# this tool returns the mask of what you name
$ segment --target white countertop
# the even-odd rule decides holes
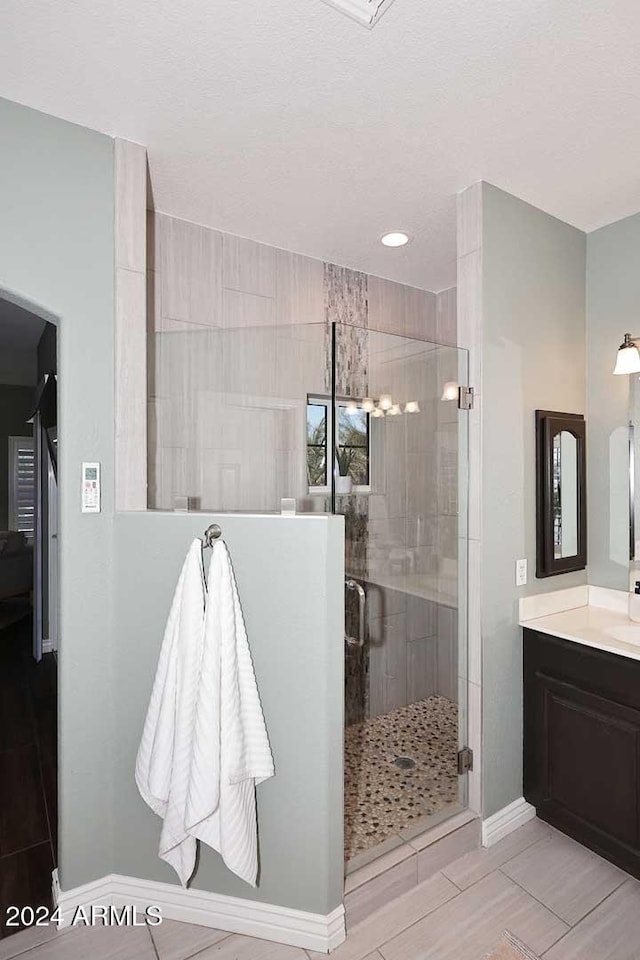
[[[521,610],[520,626],[632,659],[640,660],[640,624],[630,620],[626,611],[627,595],[618,591],[612,591],[589,587],[585,588],[587,603],[567,609],[560,609],[542,616],[528,616],[536,609]],[[557,607],[561,607],[561,593],[569,595],[571,591],[559,591]],[[575,596],[567,596],[567,602],[575,602]],[[544,598],[548,603],[553,594],[545,594]],[[625,633],[629,634],[629,639],[624,638]]]

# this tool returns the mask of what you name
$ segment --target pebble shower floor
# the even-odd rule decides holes
[[[349,860],[403,830],[409,829],[424,817],[442,810],[458,800],[457,752],[458,748],[458,705],[445,697],[434,696],[349,726],[345,729],[345,861]]]

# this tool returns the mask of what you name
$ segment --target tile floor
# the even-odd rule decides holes
[[[332,960],[479,960],[496,947],[504,930],[509,929],[543,960],[640,960],[640,882],[536,819],[491,848],[467,853],[403,896],[386,905],[349,931],[347,941],[331,954]],[[78,928],[57,933],[47,928],[32,929],[0,941],[0,960],[18,957],[28,960],[145,960],[320,960],[325,955],[168,920],[155,928]]]
[[[349,726],[345,730],[345,857],[346,861],[410,827],[423,818],[442,811],[458,801],[458,775],[457,770],[458,728],[457,705],[445,697],[433,696]]]

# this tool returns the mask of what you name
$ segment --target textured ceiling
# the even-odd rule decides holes
[[[640,210],[640,4],[629,0],[397,0],[371,32],[319,0],[90,0],[5,0],[0,6],[0,95],[148,146],[155,209],[437,291],[455,282],[455,193],[480,178],[491,182],[586,230]],[[395,227],[411,233],[410,246],[392,251],[379,246],[378,236]]]

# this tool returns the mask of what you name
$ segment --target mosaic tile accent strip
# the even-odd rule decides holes
[[[457,753],[458,747],[458,711],[456,703],[444,697],[433,696],[345,728],[345,861],[410,827],[425,816],[441,811],[458,799]]]
[[[368,529],[368,497],[356,496],[337,497],[336,512],[345,515],[345,568],[348,576],[360,577],[367,565]],[[364,720],[367,714],[369,695],[369,643],[362,647],[345,646],[345,721],[347,726]],[[345,619],[347,636],[358,636],[359,622],[358,598],[355,592],[347,591],[345,595]]]
[[[336,513],[345,516],[345,569],[349,576],[361,577],[366,575],[367,569],[367,559],[369,536],[368,498],[364,495],[353,495],[337,496]]]
[[[349,324],[361,327],[368,327],[368,278],[366,274],[331,263],[325,263],[324,277],[325,289],[325,315],[328,323],[336,322]]]
[[[325,263],[324,283],[326,333],[326,356],[325,389],[331,391],[331,326],[333,322],[352,325],[338,328],[336,346],[337,394],[344,396],[362,397],[367,395],[368,367],[368,279],[366,274],[330,263]]]
[[[345,722],[350,725],[362,722],[367,713],[368,697],[369,649],[366,643],[364,647],[350,646],[345,645]],[[357,615],[352,613],[353,606],[358,602],[355,598],[349,603],[351,595],[347,594],[347,633],[351,636],[357,636]]]

